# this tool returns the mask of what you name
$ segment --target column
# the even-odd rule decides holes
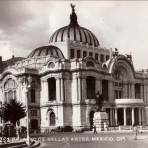
[[[125,82],[125,94],[124,98],[129,98],[129,96],[128,91],[129,93],[128,88],[128,84],[129,83]]]
[[[129,83],[126,84],[127,88],[126,86],[127,90],[127,98],[129,98]]]
[[[131,90],[132,85],[133,84],[129,83],[129,98],[132,98],[132,88]]]
[[[123,82],[123,98],[126,98],[127,94],[126,96],[127,91],[126,88],[126,84],[127,83]]]
[[[44,81],[44,92],[42,93],[45,93],[45,98],[48,102],[49,100],[49,90],[48,86],[49,88],[48,81]]]
[[[134,112],[134,108],[132,108],[132,125],[136,124],[135,123],[135,117]]]
[[[113,124],[113,119],[112,112],[112,108],[110,108],[110,119],[109,123],[110,121],[110,126],[114,125]]]
[[[142,126],[145,122],[145,112],[144,108],[141,108],[141,124]]]
[[[115,125],[118,125],[117,112],[117,108],[115,108]]]
[[[146,122],[146,108],[144,106],[143,113],[143,119],[144,123],[143,123],[145,126]]]
[[[146,96],[145,95],[146,99],[146,106],[148,103],[148,98],[147,100],[148,96],[148,85],[146,85],[146,92],[145,90]]]
[[[124,114],[124,126],[128,125],[127,124],[126,119],[126,108],[123,108]]]
[[[145,109],[141,108],[141,125],[145,124],[144,123],[144,110]]]
[[[145,108],[145,112],[146,118],[145,117],[146,121],[146,126],[148,123],[148,117],[147,119],[148,115],[148,107]]]
[[[135,98],[135,88],[133,82],[131,85],[131,98]]]
[[[85,102],[86,96],[86,92],[87,94],[86,89],[86,78],[84,76],[82,79],[82,102]]]
[[[56,98],[57,102],[60,102],[61,100],[61,83],[60,85],[61,81],[60,78],[56,78]]]
[[[28,95],[28,88],[29,87],[25,86],[26,87],[25,91],[26,105],[26,111],[27,109],[26,114],[26,118],[27,116],[26,122],[27,120],[26,126],[27,124],[26,129],[27,135],[26,139],[26,143],[29,144],[30,142],[30,138],[29,131],[30,127],[29,118],[29,108]]]
[[[143,99],[143,85],[141,83],[140,88],[140,99]]]
[[[81,101],[82,97],[82,81],[81,77],[78,77],[77,82],[78,95],[78,100]]]
[[[142,85],[143,91],[142,93],[143,97],[142,99],[144,100],[144,95],[145,91],[144,88],[144,84]]]
[[[146,94],[147,90],[147,86],[148,85],[144,84],[144,102],[146,105],[146,98],[147,100]]]
[[[61,101],[64,101],[65,99],[65,91],[64,78],[62,78],[60,79],[61,83],[60,81],[61,87],[60,85],[61,92],[60,90],[61,94]]]
[[[139,125],[141,125],[141,108],[138,108],[139,121]]]

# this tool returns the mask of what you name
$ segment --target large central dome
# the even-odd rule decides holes
[[[70,24],[67,26],[61,28],[56,31],[52,34],[50,38],[49,43],[62,42],[67,40],[68,39],[74,41],[76,41],[91,45],[92,46],[98,47],[99,46],[99,42],[95,35],[89,30],[85,28],[80,26],[77,21],[77,16],[75,12],[74,6],[72,5],[71,4],[72,10],[72,14],[70,16]]]

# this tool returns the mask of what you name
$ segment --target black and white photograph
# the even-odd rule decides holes
[[[133,0],[125,1],[98,0],[98,1],[85,0],[0,0],[0,148],[99,148],[146,148],[148,144],[148,42],[148,1]]]

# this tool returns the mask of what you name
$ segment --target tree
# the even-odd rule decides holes
[[[6,122],[10,121],[15,127],[16,125],[16,124],[20,119],[25,117],[26,115],[25,108],[22,103],[18,102],[14,99],[11,99],[9,102],[4,104],[0,112],[0,115],[2,119]]]

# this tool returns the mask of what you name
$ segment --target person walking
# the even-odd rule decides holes
[[[97,134],[96,127],[95,125],[94,128],[94,134]]]

